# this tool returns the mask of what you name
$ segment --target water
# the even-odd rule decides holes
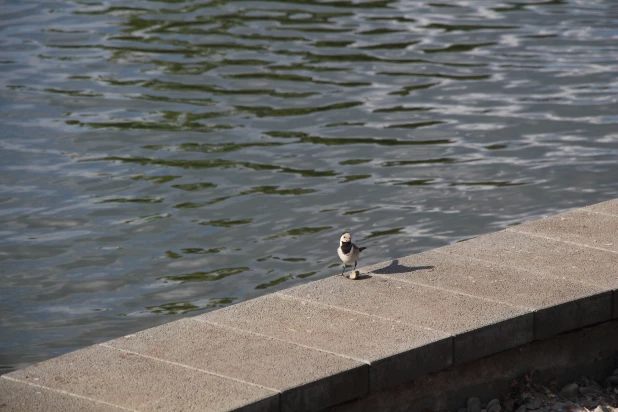
[[[350,230],[358,244],[368,247],[361,263],[370,264],[438,247],[570,208],[614,198],[618,189],[618,5],[613,1],[492,2],[488,1],[223,1],[41,1],[4,1],[0,18],[0,331],[0,370],[4,372],[121,335],[338,273],[340,267],[335,251],[341,231]]]

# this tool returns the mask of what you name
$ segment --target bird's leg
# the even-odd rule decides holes
[[[357,262],[355,262],[353,271],[356,270]]]
[[[343,276],[345,271],[346,266],[345,262],[343,265],[343,269],[341,274],[339,275],[342,276]]]

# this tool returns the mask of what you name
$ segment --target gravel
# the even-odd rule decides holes
[[[539,371],[534,371],[521,378],[512,381],[510,393],[484,403],[479,398],[473,397],[468,399],[465,408],[461,408],[457,412],[525,412],[529,411],[536,412],[618,412],[618,368],[601,383],[595,381],[584,376],[580,377],[576,382],[571,382],[559,388],[556,378],[544,385],[539,382]]]

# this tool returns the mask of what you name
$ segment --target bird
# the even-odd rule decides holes
[[[338,255],[343,262],[343,269],[341,275],[343,276],[348,263],[354,262],[354,271],[356,268],[357,262],[360,256],[360,252],[366,249],[366,247],[360,247],[360,248],[351,241],[352,237],[349,232],[346,232],[341,235],[340,240],[339,246],[337,250]]]

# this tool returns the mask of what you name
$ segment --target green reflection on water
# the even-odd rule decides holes
[[[414,129],[419,128],[432,126],[447,123],[443,121],[426,121],[424,122],[409,123],[399,124],[395,124],[387,126],[386,127],[387,129],[398,128]]]
[[[74,90],[64,90],[49,88],[48,88],[44,90],[47,92],[51,93],[64,94],[69,96],[80,97],[99,97],[103,96],[103,94],[90,91]]]
[[[485,149],[490,150],[498,150],[505,149],[509,146],[506,144],[494,144],[490,145],[484,146]]]
[[[502,187],[519,186],[523,185],[530,184],[530,182],[520,182],[516,183],[507,181],[485,181],[483,182],[457,182],[451,183],[451,186],[485,186]]]
[[[423,49],[423,53],[442,53],[461,52],[465,52],[473,50],[477,48],[495,45],[498,43],[492,42],[485,42],[487,43],[463,44],[454,44],[443,48],[435,49]]]
[[[264,147],[281,146],[285,143],[275,142],[258,142],[256,143],[234,143],[212,144],[184,143],[177,145],[150,145],[142,146],[142,148],[152,150],[182,151],[187,152],[219,153],[224,153],[236,151],[251,147]]]
[[[383,236],[396,235],[401,233],[404,229],[403,227],[399,228],[396,228],[388,230],[382,231],[378,231],[370,232],[372,233],[363,240],[366,240]]]
[[[344,109],[362,105],[362,102],[343,102],[341,103],[337,103],[325,106],[315,107],[280,108],[274,108],[266,106],[234,106],[239,110],[246,111],[251,113],[258,117],[267,117],[290,116],[301,116],[324,111]]]
[[[246,168],[256,170],[270,170],[298,174],[305,177],[320,177],[337,176],[338,173],[331,171],[321,171],[310,169],[305,170],[279,166],[246,162],[240,162],[222,159],[183,160],[179,159],[161,159],[141,157],[132,157],[106,156],[108,157],[85,159],[79,161],[82,162],[107,161],[119,161],[125,163],[134,163],[142,165],[158,165],[172,167],[178,167],[187,169],[226,168]]]
[[[339,182],[344,183],[345,183],[358,180],[367,179],[371,177],[371,175],[369,174],[360,174],[356,175],[353,175],[343,176],[343,179]]]
[[[251,269],[247,267],[235,267],[233,268],[223,268],[205,272],[201,271],[185,274],[169,276],[165,276],[157,279],[163,279],[171,281],[177,281],[182,283],[189,282],[214,281],[220,280],[230,276],[245,272]]]
[[[278,190],[279,186],[261,186],[257,187],[254,187],[246,191],[241,192],[241,194],[245,194],[258,193],[269,195],[300,195],[314,193],[319,190],[313,189],[304,189],[300,188],[288,189],[279,189]]]
[[[199,222],[200,225],[220,227],[230,227],[248,224],[253,222],[253,219],[239,219],[235,220],[229,219],[221,219],[219,220],[212,220],[204,222]]]
[[[169,250],[165,252],[165,254],[166,256],[172,259],[177,259],[182,258],[182,255],[172,251]]]
[[[189,254],[207,254],[218,253],[225,249],[225,247],[220,247],[218,248],[205,249],[199,248],[185,248],[181,249],[182,253]]]
[[[225,197],[220,197],[213,199],[209,201],[201,202],[186,202],[179,204],[175,205],[174,208],[183,209],[188,209],[199,208],[217,203],[228,199],[234,196],[227,196]]]
[[[350,159],[348,160],[347,160],[339,162],[340,165],[355,165],[360,164],[367,163],[372,161],[372,159]]]
[[[64,122],[69,125],[75,125],[83,127],[88,127],[96,129],[142,130],[157,131],[195,131],[205,133],[219,130],[232,129],[234,126],[221,124],[215,125],[205,125],[195,122],[178,123],[174,122],[138,121],[140,120],[124,121],[90,122],[83,122],[76,120],[68,120]]]
[[[160,305],[144,307],[145,309],[152,313],[157,314],[173,315],[180,314],[185,314],[200,310],[225,306],[235,302],[233,301],[238,299],[234,297],[228,297],[224,298],[211,298],[207,304],[202,306],[198,306],[190,302],[172,302]]]
[[[433,159],[410,160],[400,161],[391,161],[380,164],[385,167],[400,166],[412,165],[423,164],[444,164],[457,163],[456,159],[450,158],[437,158]]]
[[[207,182],[197,182],[199,183],[194,183],[182,184],[172,185],[171,187],[187,191],[197,191],[209,188],[213,188],[217,187],[217,185],[213,183]]]
[[[294,237],[299,236],[308,235],[321,232],[332,228],[332,226],[327,226],[323,227],[304,227],[292,229],[282,233],[268,237],[264,240],[271,240],[283,237],[289,237],[287,236]]]
[[[411,41],[411,42],[389,43],[382,43],[371,45],[360,47],[358,48],[363,49],[369,50],[390,49],[404,49],[412,45],[419,43],[421,41]]]
[[[397,106],[393,106],[395,107],[391,107],[378,109],[373,110],[374,113],[391,112],[406,112],[425,111],[429,111],[433,109],[429,107],[413,107]]]
[[[141,180],[148,181],[158,184],[161,184],[166,183],[181,177],[176,175],[172,176],[172,175],[150,176],[138,175],[137,176],[133,176],[132,179],[137,181]]]
[[[381,208],[378,206],[376,207],[374,207],[365,209],[349,211],[345,212],[344,215],[353,215],[363,213],[367,211],[375,210]]]
[[[439,84],[440,83],[425,83],[427,84],[416,85],[406,86],[402,88],[398,91],[396,91],[388,93],[389,95],[408,96],[412,91],[416,90],[420,90],[430,88]]]
[[[281,138],[295,138],[299,139],[299,142],[308,143],[327,145],[364,144],[374,144],[384,146],[426,145],[439,144],[448,144],[453,143],[453,140],[447,139],[423,140],[410,140],[388,139],[364,138],[328,138],[308,135],[306,132],[298,132],[270,131],[265,133],[269,136]]]
[[[312,271],[314,272],[303,273],[303,274],[296,275],[296,278],[306,278],[314,275],[319,272],[315,271]]]
[[[214,94],[232,95],[236,94],[243,95],[259,95],[263,94],[275,97],[290,98],[305,98],[319,93],[315,92],[278,92],[272,89],[227,89],[216,85],[196,84],[188,84],[173,82],[156,80],[152,80],[143,84],[143,87],[147,87],[156,90],[170,90],[194,92],[202,92]]]
[[[281,277],[272,281],[267,283],[261,284],[260,284],[254,288],[256,289],[264,289],[275,286],[288,280],[293,278],[295,276],[291,275]]]
[[[433,179],[414,179],[416,180],[412,180],[404,182],[399,182],[395,184],[397,185],[418,186],[423,186],[431,184],[433,181]]]
[[[161,203],[163,199],[161,198],[114,198],[110,199],[107,199],[96,203],[100,204],[103,203]]]

